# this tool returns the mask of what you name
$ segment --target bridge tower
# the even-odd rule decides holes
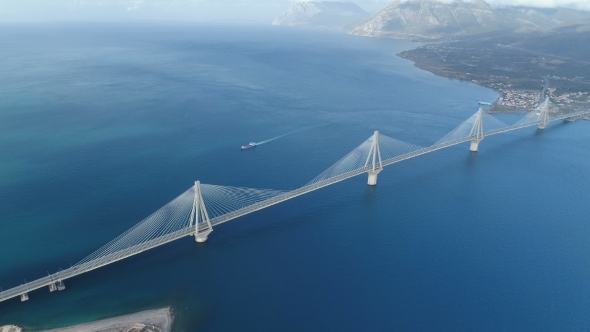
[[[483,118],[483,108],[479,108],[478,114],[469,135],[469,136],[474,138],[471,140],[470,151],[475,152],[477,152],[479,143],[484,139]]]
[[[538,119],[539,123],[538,125],[538,129],[545,129],[545,128],[550,121],[549,120],[549,97],[546,97],[544,101],[540,106],[540,113]]]
[[[213,230],[202,196],[200,182],[196,180],[195,185],[195,193],[193,207],[191,212],[190,223],[191,228],[194,222],[195,231],[194,234],[196,242],[205,242],[208,236]],[[201,225],[206,226],[200,232],[199,229]]]
[[[367,159],[365,163],[365,167],[369,166],[368,175],[368,184],[373,186],[377,184],[377,176],[379,172],[383,169],[382,162],[381,154],[380,152],[378,139],[379,137],[379,131],[374,132],[373,140]]]

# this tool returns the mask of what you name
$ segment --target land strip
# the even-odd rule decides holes
[[[546,31],[526,31],[510,30],[464,37],[453,41],[442,41],[427,44],[412,50],[401,52],[399,56],[414,61],[416,67],[429,71],[439,76],[471,82],[498,91],[502,96],[494,103],[493,112],[532,111],[546,94],[558,108],[574,111],[590,106],[590,25],[579,25]]]
[[[170,332],[173,320],[171,310],[169,307],[160,309],[144,311],[138,313],[106,319],[93,322],[64,328],[42,331],[43,332]]]

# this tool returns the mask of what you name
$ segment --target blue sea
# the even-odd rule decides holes
[[[422,146],[431,145],[478,110],[478,101],[494,101],[498,93],[472,84],[437,77],[396,56],[398,52],[419,46],[410,42],[353,36],[333,30],[246,25],[133,23],[4,24],[0,28],[0,287],[6,289],[71,266],[191,187],[196,179],[206,184],[287,190],[302,186],[379,130],[382,134]],[[27,303],[14,299],[0,303],[0,325],[15,324],[34,330],[66,326],[170,305],[176,314],[174,331],[590,331],[590,122],[552,123],[545,131],[529,128],[483,139],[478,153],[469,153],[467,143],[386,167],[376,187],[369,187],[363,175],[218,226],[203,245],[188,237],[66,281],[66,291],[50,293],[46,288],[32,292]],[[307,128],[245,152],[239,146]],[[502,121],[517,121],[516,115],[505,115]]]

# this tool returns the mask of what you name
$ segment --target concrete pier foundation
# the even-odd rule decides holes
[[[57,287],[55,283],[53,283],[49,285],[49,291],[52,292],[53,292],[57,290]]]
[[[377,171],[368,171],[368,185],[372,185],[373,186],[377,184],[377,177],[380,170],[375,170]]]
[[[475,139],[471,141],[470,150],[472,152],[477,152],[479,144],[482,141],[479,139]]]
[[[196,242],[202,243],[207,241],[208,237],[208,235],[213,231],[209,230],[208,231],[204,231],[196,234],[195,237]]]
[[[29,293],[24,293],[20,295],[20,298],[21,302],[27,301],[29,299],[28,294]]]

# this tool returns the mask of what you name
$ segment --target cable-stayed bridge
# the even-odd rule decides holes
[[[574,121],[590,115],[590,111],[561,114],[551,111],[548,99],[538,107],[537,111],[529,113],[513,125],[508,125],[490,115],[481,109],[430,147],[422,147],[379,134],[377,131],[368,139],[333,165],[302,187],[291,191],[244,188],[203,184],[199,182],[158,210],[125,232],[79,262],[69,268],[25,284],[0,292],[0,302],[19,296],[22,301],[28,300],[28,292],[47,286],[50,291],[65,289],[64,280],[90,271],[140,253],[186,236],[194,236],[197,242],[204,242],[215,226],[276,204],[362,174],[368,173],[368,185],[376,185],[378,173],[386,166],[438,150],[470,141],[470,151],[477,152],[479,144],[485,137],[534,125],[543,130],[551,121],[562,120]]]

